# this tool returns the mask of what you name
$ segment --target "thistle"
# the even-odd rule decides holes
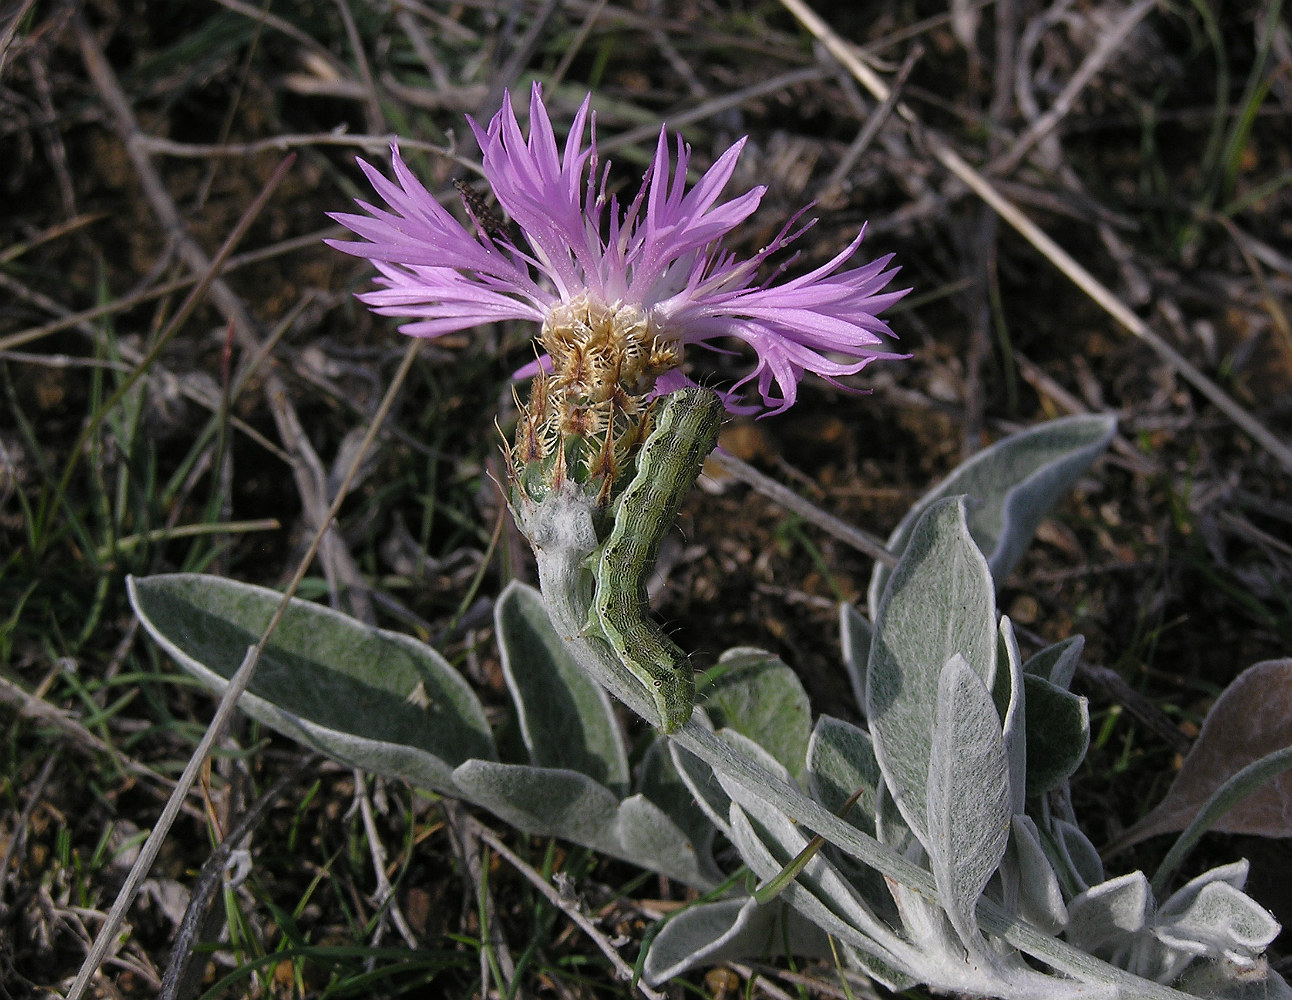
[[[688,344],[723,351],[731,342],[754,355],[753,370],[719,395],[731,412],[781,412],[795,403],[799,378],[810,371],[837,385],[876,359],[903,357],[884,348],[890,329],[877,315],[906,292],[886,290],[896,273],[890,255],[857,267],[845,267],[861,243],[864,229],[835,257],[805,274],[781,280],[783,266],[768,279],[759,277],[770,257],[794,243],[813,225],[796,215],[768,245],[744,260],[725,250],[724,240],[759,207],[765,187],[722,200],[746,140],[737,141],[687,190],[690,149],[679,136],[672,154],[665,128],[636,195],[624,206],[608,188],[609,166],[599,161],[590,96],[578,109],[563,147],[559,147],[537,83],[531,91],[528,137],[520,128],[509,95],[486,129],[468,119],[482,153],[484,176],[514,226],[477,224],[472,231],[455,219],[416,178],[392,146],[394,182],[363,160],[359,164],[388,208],[359,203],[366,213],[332,216],[367,242],[328,241],[336,248],[375,262],[382,287],[359,297],[377,313],[411,319],[400,328],[409,336],[432,337],[504,319],[531,320],[540,328],[538,359],[516,374],[535,378],[509,453],[513,480],[534,500],[568,479],[590,484],[604,501],[649,429],[650,400],[692,383],[681,367]],[[759,402],[742,404],[740,389],[756,382]],[[479,224],[479,209],[466,209]]]

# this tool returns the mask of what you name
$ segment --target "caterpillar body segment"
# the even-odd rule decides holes
[[[675,520],[679,507],[698,477],[702,464],[716,443],[724,411],[722,403],[711,390],[688,386],[662,399],[654,424],[638,455],[636,473],[619,500],[613,524],[596,565],[594,607],[598,627],[628,671],[644,685],[659,711],[663,733],[675,732],[685,724],[693,710],[695,687],[690,658],[666,636],[648,612],[647,582],[657,560],[661,544]]]

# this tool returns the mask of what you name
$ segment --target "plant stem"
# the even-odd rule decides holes
[[[651,699],[610,648],[587,628],[593,593],[587,561],[598,545],[592,518],[593,502],[572,482],[538,502],[520,499],[512,513],[534,547],[541,588],[552,623],[569,644],[568,649],[582,667],[617,698],[657,729],[661,721]],[[854,827],[750,759],[739,754],[693,718],[670,738],[712,768],[775,806],[796,823],[938,906],[939,893],[932,874]],[[982,928],[1077,982],[1053,981],[1055,998],[1085,991],[1083,986],[1114,987],[1125,1000],[1185,1000],[1186,994],[1119,969],[1042,932],[983,897],[976,912]]]

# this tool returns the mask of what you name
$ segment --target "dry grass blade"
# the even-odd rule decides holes
[[[670,130],[679,130],[730,111],[759,98],[784,92],[795,86],[823,79],[827,73],[820,65],[791,70],[768,79],[698,103],[686,111],[670,116],[666,124]],[[659,137],[660,125],[651,124],[623,132],[599,143],[599,148],[608,151],[620,148],[628,148]]]
[[[199,985],[193,974],[193,949],[200,943],[211,902],[234,854],[264,817],[270,807],[317,765],[321,757],[315,753],[301,760],[297,766],[283,775],[253,803],[210,854],[198,873],[163,978],[158,1000],[173,1000],[194,995]]]
[[[1166,342],[1110,290],[1002,194],[993,185],[939,137],[924,128],[909,107],[899,103],[898,114],[919,132],[934,158],[974,192],[1048,260],[1130,333],[1146,344],[1292,474],[1292,449],[1183,355]],[[780,1],[868,91],[881,101],[890,93],[887,85],[828,24],[800,0]]]
[[[1139,0],[1122,14],[1113,27],[1101,36],[1098,44],[1090,53],[1053,101],[1049,109],[1028,126],[1024,132],[1016,138],[1008,150],[992,162],[984,172],[989,175],[1007,175],[1013,172],[1039,141],[1051,133],[1072,109],[1082,91],[1126,40],[1139,24],[1157,4],[1157,0]]]
[[[126,772],[147,780],[149,788],[154,788],[159,796],[166,797],[165,789],[174,790],[175,784],[172,780],[141,763],[128,757],[83,726],[78,720],[52,706],[8,679],[0,676],[0,701],[15,707],[19,716],[34,719],[59,730],[84,752],[106,755]],[[203,819],[203,814],[195,806],[185,805],[184,810],[196,819]]]
[[[481,994],[486,993],[491,976],[497,978],[504,989],[510,989],[516,975],[516,964],[500,926],[497,903],[489,883],[486,852],[480,837],[480,825],[460,803],[446,799],[442,806],[454,850],[460,864],[461,877],[469,896],[474,896],[477,902],[477,911],[482,924],[482,945],[478,957]]]
[[[894,76],[889,92],[866,120],[860,131],[827,179],[823,187],[828,191],[839,186],[851,172],[895,110],[904,86],[915,66],[924,55],[923,47],[917,43],[908,54]]]
[[[95,321],[123,313],[136,307],[190,288],[203,278],[201,274],[163,282],[88,309],[72,312],[57,302],[26,287],[8,275],[0,272],[0,287],[61,318],[0,338],[0,351],[8,351],[70,328],[80,327],[93,339],[97,332],[91,324]],[[338,227],[331,227],[316,233],[283,242],[274,247],[262,248],[232,256],[225,260],[222,273],[226,274],[319,243],[325,238],[338,236],[343,231]],[[213,145],[207,155],[241,155],[226,145]],[[144,355],[123,345],[121,353],[136,365]],[[139,141],[142,147],[151,148],[151,143],[146,139]]]
[[[896,566],[897,556],[884,547],[881,541],[858,528],[833,516],[733,455],[719,451],[711,459],[736,477],[785,509],[801,517],[873,559],[889,567]]]
[[[371,798],[367,788],[367,777],[361,769],[354,769],[353,774],[355,785],[355,804],[360,811],[367,839],[377,886],[377,891],[373,903],[378,909],[389,916],[406,945],[411,948],[417,948],[417,939],[394,897],[394,891],[386,873],[387,855],[375,817]],[[381,925],[373,939],[374,946],[380,942]]]
[[[587,935],[610,961],[621,979],[630,980],[634,975],[633,969],[619,954],[613,943],[580,909],[577,903],[566,899],[536,871],[511,850],[487,827],[468,818],[474,833],[528,880],[550,903],[561,911]],[[636,989],[649,1000],[664,1000],[664,995],[637,981]]]
[[[327,513],[326,519],[315,534],[284,594],[282,602],[256,645],[252,647],[232,678],[201,741],[191,757],[161,815],[152,830],[95,940],[66,999],[77,1000],[83,995],[115,936],[141,882],[153,864],[187,794],[216,741],[222,733],[253,676],[260,654],[280,622],[304,576],[322,546],[327,532],[348,495],[351,484],[402,386],[417,354],[419,343],[414,340],[409,343],[403,361],[377,411]]]
[[[0,78],[3,78],[10,51],[19,30],[24,21],[36,6],[36,0],[23,0],[20,6],[10,12],[0,30]]]

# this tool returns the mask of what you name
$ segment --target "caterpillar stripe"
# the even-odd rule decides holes
[[[723,414],[723,404],[711,390],[689,386],[662,399],[653,429],[639,451],[636,474],[621,496],[610,533],[596,566],[594,606],[598,626],[626,668],[645,686],[661,716],[660,730],[668,734],[681,728],[691,716],[694,698],[694,678],[689,658],[650,617],[647,608],[647,581],[657,559],[661,543],[674,522],[681,503],[697,479],[704,459],[715,446]]]

